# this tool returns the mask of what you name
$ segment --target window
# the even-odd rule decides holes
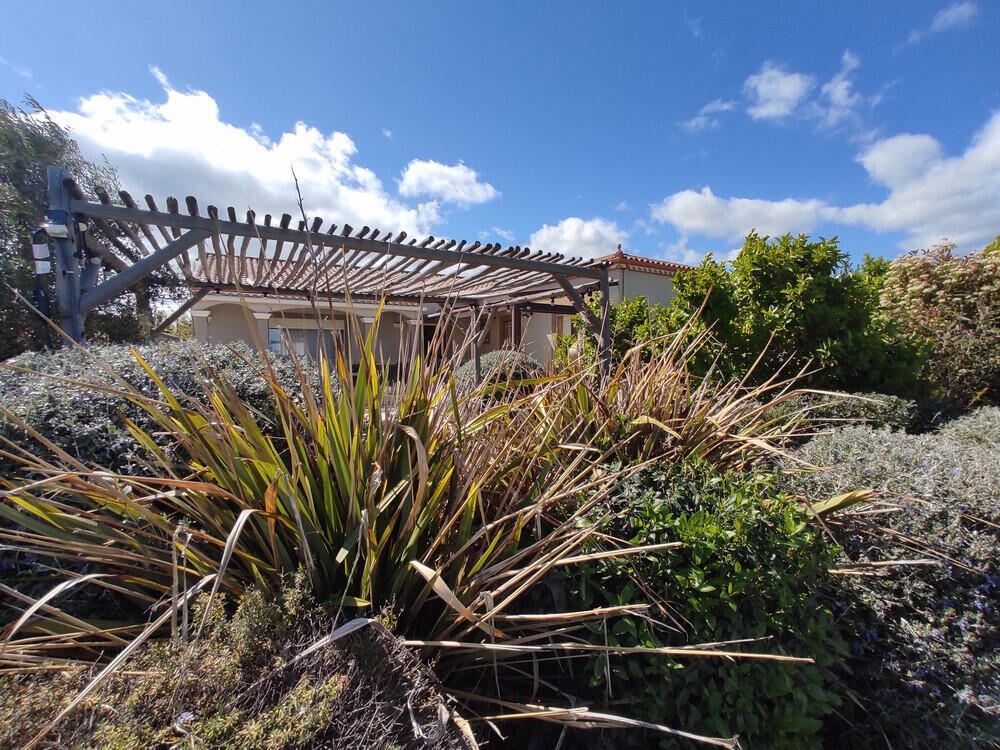
[[[268,350],[274,353],[282,353],[282,342],[280,329],[276,327],[270,327],[268,330],[268,337],[267,346]]]

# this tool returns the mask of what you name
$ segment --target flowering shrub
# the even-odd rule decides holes
[[[921,374],[941,397],[963,408],[973,403],[1000,403],[1000,238],[983,250],[964,256],[953,255],[954,244],[943,244],[926,251],[904,255],[892,262],[885,276],[881,298],[883,314],[899,326],[901,342],[922,348],[927,355]]]

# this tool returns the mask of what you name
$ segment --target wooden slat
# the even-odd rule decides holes
[[[185,228],[213,229],[205,218],[149,214],[120,206],[107,206],[75,200],[70,200],[70,209],[94,217],[145,221],[149,223],[164,222],[167,226],[176,225]],[[520,268],[524,270],[542,271],[549,274],[570,272],[575,276],[590,278],[600,278],[606,273],[601,266],[591,263],[587,265],[570,267],[563,264],[543,263],[523,258],[511,257],[508,253],[492,254],[487,250],[477,254],[476,261],[481,265],[503,268]],[[442,260],[453,258],[456,254],[451,251],[442,251],[413,245],[389,244],[368,239],[350,238],[346,244],[355,249],[381,255],[386,253],[423,259]],[[262,238],[287,241],[302,240],[302,233],[293,230],[270,227],[256,227]],[[247,230],[246,226],[224,221],[223,232],[234,232],[242,236]],[[345,227],[345,234],[348,238],[351,232]]]
[[[197,243],[199,263],[203,271],[207,278],[211,278],[210,274],[211,270],[207,263],[207,255],[204,240]],[[189,215],[193,217],[200,217],[196,198],[192,196],[186,196],[185,200]],[[207,228],[212,232],[216,231],[215,225]]]
[[[112,219],[103,225],[102,229],[115,246],[132,262],[136,262],[144,255],[149,254],[141,242],[137,238],[127,221]],[[101,203],[107,206],[114,205],[104,187],[96,186],[95,191]],[[117,226],[119,232],[127,237],[136,245],[135,249],[128,247],[118,239],[117,234],[110,225]]]
[[[243,236],[240,248],[240,256],[238,272],[238,279],[241,284],[244,283],[245,275],[247,272],[247,253],[249,245],[251,241],[251,236],[247,234]],[[255,217],[252,210],[247,210],[246,222],[249,226],[254,224]]]
[[[278,238],[275,250],[268,267],[266,278],[263,280],[268,284],[273,284],[272,280],[275,275],[275,271],[281,258],[281,252],[286,240]],[[286,213],[281,215],[279,226],[282,229],[287,229],[291,220],[291,216]]]
[[[268,260],[266,256],[267,244],[267,240],[260,227],[255,224],[253,229],[261,241],[261,245],[256,265],[256,272],[254,282],[254,286],[260,286],[263,282],[268,264]],[[270,228],[272,220],[271,214],[266,214],[264,218],[264,230]]]
[[[146,238],[154,251],[159,249],[160,247],[148,224],[141,222],[137,222],[137,226]],[[119,194],[123,204],[131,208],[139,208],[130,194],[126,191],[120,189]]]
[[[164,242],[168,244],[171,241],[172,237],[167,228],[161,224],[158,223],[154,224],[159,232]],[[152,195],[146,193],[145,197],[145,201],[149,209],[153,212],[158,212],[157,205]]]

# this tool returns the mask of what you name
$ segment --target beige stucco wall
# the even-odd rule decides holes
[[[316,326],[316,312],[306,304],[269,299],[248,299],[249,310],[229,298],[218,296],[206,298],[192,309],[193,333],[197,340],[215,344],[223,344],[241,341],[254,345],[252,327],[256,327],[258,341],[268,346],[268,328],[314,330]],[[376,344],[376,354],[380,364],[392,364],[398,362],[401,337],[408,339],[414,335],[414,327],[405,322],[414,316],[394,310],[382,310]],[[319,311],[325,330],[346,331],[346,311],[334,308],[332,320],[328,309]],[[362,334],[366,335],[374,320],[375,308],[358,306],[355,317]],[[358,348],[352,339],[350,346],[353,362],[358,360]]]
[[[612,280],[618,283],[611,288],[611,299],[614,304],[618,304],[624,299],[628,299],[643,295],[650,304],[665,305],[669,303],[675,294],[671,278],[667,275],[650,273],[629,269],[613,269],[610,275]]]

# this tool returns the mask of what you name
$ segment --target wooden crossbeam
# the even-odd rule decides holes
[[[306,232],[288,228],[255,225],[249,228],[246,224],[224,221],[215,222],[208,218],[197,215],[197,204],[192,197],[188,208],[195,208],[190,215],[157,213],[129,208],[77,200],[70,200],[70,211],[97,218],[162,224],[179,229],[199,229],[243,236],[249,232],[263,239],[286,242],[302,241]],[[352,248],[380,255],[388,254],[427,260],[452,260],[458,255],[462,255],[462,261],[474,265],[537,271],[553,274],[565,273],[599,280],[603,273],[602,267],[594,265],[573,265],[566,263],[534,260],[517,257],[500,257],[486,253],[437,249],[393,242],[384,242],[365,238],[344,236],[344,244]],[[317,233],[313,238],[314,244],[326,239]]]

